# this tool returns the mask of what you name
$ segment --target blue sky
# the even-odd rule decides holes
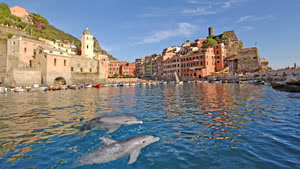
[[[269,59],[271,68],[280,68],[288,66],[292,66],[295,61],[300,66],[300,26],[299,17],[300,0],[84,0],[0,0],[1,1],[9,4],[9,6],[18,5],[23,6],[31,12],[38,13],[47,18],[50,23],[58,28],[79,38],[84,29],[88,26],[99,41],[100,45],[119,60],[127,60],[132,62],[137,58],[156,53],[161,53],[163,49],[170,46],[181,45],[184,41],[189,40],[194,41],[195,39],[207,36],[209,26],[215,27],[215,34],[230,30],[235,30],[238,36],[244,43],[244,47],[251,47],[255,46],[256,42],[260,52],[261,58],[265,57]]]

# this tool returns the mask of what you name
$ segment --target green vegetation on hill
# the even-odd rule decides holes
[[[25,24],[20,20],[22,19],[18,17],[11,14],[7,4],[3,3],[0,3],[0,24],[3,24],[11,26],[16,26],[23,29],[24,28],[26,24]]]
[[[217,41],[211,37],[207,37],[209,38],[203,42],[203,47],[206,48],[215,46],[217,43]]]
[[[15,16],[11,14],[8,5],[4,3],[0,3],[0,24],[3,24],[11,26],[15,26],[19,28],[25,29],[25,31],[26,31],[35,38],[39,38],[39,37],[47,39],[53,41],[59,40],[64,41],[68,41],[72,43],[77,47],[80,48],[81,44],[81,41],[75,37],[70,34],[64,32],[60,30],[49,24],[48,20],[39,14],[31,13],[29,17],[33,24],[29,24],[22,22],[21,18]],[[103,54],[108,55],[109,59],[111,59],[115,60],[115,58],[106,51],[100,47],[99,51]]]

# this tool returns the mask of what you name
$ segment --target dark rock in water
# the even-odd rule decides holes
[[[288,96],[289,98],[293,98],[300,99],[300,96]]]
[[[296,85],[292,85],[287,83],[288,82],[272,82],[271,84],[273,89],[280,90],[280,91],[293,92],[300,92],[300,86]]]

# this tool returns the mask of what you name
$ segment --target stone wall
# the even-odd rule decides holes
[[[16,86],[14,85],[20,86],[25,85],[23,86],[27,85],[40,84],[41,82],[41,72],[39,71],[33,71],[35,70],[29,71],[15,70],[12,72],[13,80],[13,81],[11,85]]]
[[[18,35],[28,37],[30,37],[30,34],[26,32],[26,31],[16,27],[6,25],[0,24],[0,35],[4,36],[8,37],[7,36],[9,33],[14,35]]]
[[[71,75],[71,80],[72,84],[88,83],[95,83],[99,81],[99,74],[97,73],[84,73],[76,72],[72,72]]]
[[[241,41],[235,41],[227,40],[225,43],[226,53],[226,57],[231,57],[238,56],[241,51],[242,51],[243,47],[243,42]]]
[[[47,72],[46,76],[46,80],[42,79],[41,79],[40,83],[42,82],[44,84],[52,85],[56,85],[55,83],[55,79],[60,78],[60,77],[64,79],[65,79],[66,83],[66,84],[70,85],[68,84],[72,84],[71,78],[72,76],[73,75],[69,72]]]
[[[260,70],[261,68],[260,55],[259,57],[258,49],[256,48],[245,48],[247,49],[243,49],[239,56],[238,63],[238,72],[256,72]]]
[[[5,39],[0,39],[0,73],[2,73],[6,72],[7,60],[7,40]]]

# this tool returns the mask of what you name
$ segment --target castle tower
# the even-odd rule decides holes
[[[213,37],[214,35],[214,28],[213,27],[209,27],[208,29],[209,33],[209,37]]]
[[[82,52],[82,56],[85,56],[89,58],[93,58],[94,56],[94,41],[93,36],[91,32],[87,27],[86,30],[82,33],[81,48]]]

